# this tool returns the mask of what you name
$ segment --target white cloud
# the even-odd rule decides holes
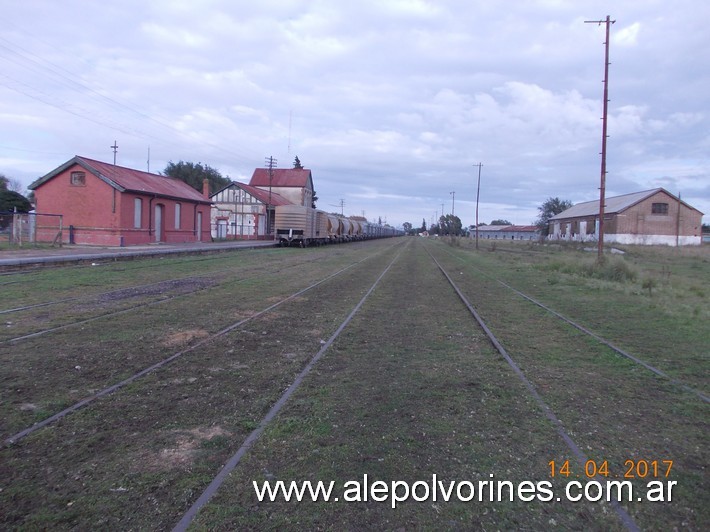
[[[641,25],[638,21],[632,24],[616,30],[613,35],[612,42],[614,45],[629,46],[636,45],[638,41],[640,30],[641,32]]]
[[[536,206],[552,195],[577,201],[597,194],[601,130],[604,31],[583,21],[612,15],[609,127],[609,186],[616,193],[631,192],[661,181],[679,189],[692,189],[701,202],[708,189],[692,185],[710,181],[710,136],[707,121],[709,75],[698,55],[710,45],[705,25],[710,5],[684,0],[670,11],[660,0],[627,4],[604,2],[593,9],[575,2],[543,0],[506,3],[409,0],[370,0],[359,2],[268,0],[253,3],[168,1],[101,4],[36,0],[5,6],[5,28],[0,45],[0,172],[29,182],[77,154],[109,160],[114,139],[119,140],[119,161],[142,167],[150,144],[153,170],[161,170],[169,160],[198,160],[233,176],[247,176],[271,154],[285,167],[297,156],[312,172],[323,205],[335,204],[344,197],[351,212],[388,215],[390,221],[418,223],[450,200],[449,192],[455,189],[464,223],[472,223],[476,163],[483,162],[481,220],[504,218],[527,224],[536,217]]]

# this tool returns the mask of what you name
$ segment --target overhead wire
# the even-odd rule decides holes
[[[177,128],[166,119],[156,114],[150,115],[133,106],[103,94],[87,84],[77,81],[79,76],[64,68],[27,50],[4,37],[0,37],[0,48],[12,55],[0,54],[0,58],[20,66],[36,76],[41,76],[55,84],[91,98],[102,106],[106,106],[123,112],[127,111],[141,120],[157,126],[173,135],[177,134],[190,142],[214,149],[236,159],[235,163],[247,164],[258,158],[242,151],[224,147],[194,136]],[[96,112],[81,105],[70,104],[54,95],[49,95],[34,86],[12,77],[3,72],[2,76],[17,85],[2,83],[9,89],[93,123],[130,135],[178,146],[177,142],[168,140],[163,136],[141,129],[135,128],[108,118],[96,118]],[[12,24],[23,32],[30,33],[16,25]]]

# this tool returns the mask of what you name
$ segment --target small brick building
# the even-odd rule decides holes
[[[604,242],[624,244],[667,245],[701,245],[702,213],[662,188],[605,198],[604,229]],[[559,240],[598,241],[599,200],[577,204],[549,219],[549,238]]]
[[[66,243],[111,246],[126,246],[153,243],[174,243],[195,242],[210,239],[210,202],[207,195],[196,190],[181,180],[101,162],[84,157],[76,156],[28,186],[35,194],[37,213],[61,215],[63,222],[62,241]],[[37,241],[53,241],[56,236],[56,229],[43,231],[37,227]]]

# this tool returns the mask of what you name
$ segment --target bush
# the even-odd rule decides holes
[[[574,261],[569,259],[558,259],[551,262],[546,266],[547,270],[554,271],[571,275],[577,275],[588,278],[617,282],[635,281],[638,275],[635,269],[627,262],[623,258],[617,257],[607,258],[600,262],[590,259]]]

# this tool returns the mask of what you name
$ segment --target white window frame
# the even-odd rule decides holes
[[[139,229],[142,227],[142,198],[134,198],[134,228]]]

